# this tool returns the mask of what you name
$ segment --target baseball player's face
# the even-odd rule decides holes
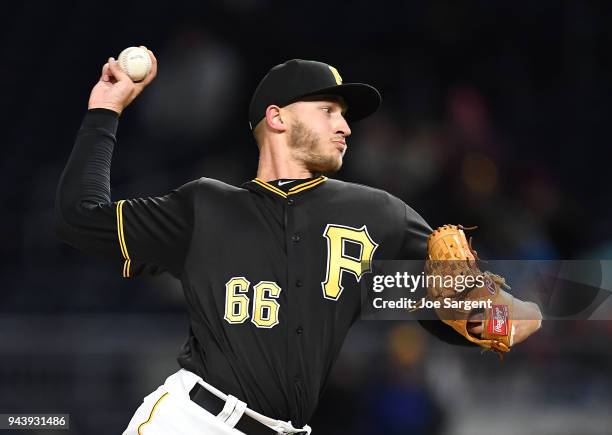
[[[346,138],[352,133],[344,117],[346,106],[339,97],[318,97],[317,100],[297,102],[289,105],[291,114],[288,132],[288,140],[292,157],[299,162],[312,173],[327,173],[334,172],[340,169],[347,147]]]

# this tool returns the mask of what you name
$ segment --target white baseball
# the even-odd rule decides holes
[[[119,54],[117,61],[122,70],[135,82],[141,81],[149,74],[152,65],[150,56],[145,49],[138,47],[128,47]]]

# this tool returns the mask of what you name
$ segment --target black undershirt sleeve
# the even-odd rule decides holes
[[[118,259],[121,263],[122,275],[127,277],[144,273],[159,273],[167,270],[176,276],[180,275],[191,237],[193,222],[193,193],[196,182],[189,183],[165,196],[115,201],[111,200],[110,171],[113,150],[117,142],[118,115],[113,111],[102,109],[88,110],[79,130],[71,155],[60,179],[56,197],[56,232],[61,240],[85,252]]]

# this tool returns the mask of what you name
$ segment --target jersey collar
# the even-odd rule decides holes
[[[328,178],[324,176],[319,176],[319,177],[302,182],[290,188],[286,192],[275,186],[265,181],[258,178],[253,179],[251,182],[283,198],[286,198],[304,191],[309,190],[324,183]]]

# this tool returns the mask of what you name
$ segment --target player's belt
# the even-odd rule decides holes
[[[189,393],[191,400],[212,414],[217,415],[221,413],[225,405],[225,401],[206,389],[198,383],[196,383]],[[247,435],[275,435],[278,433],[269,427],[245,414],[244,413],[234,427],[235,428]],[[305,432],[300,432],[293,435],[307,434]]]

